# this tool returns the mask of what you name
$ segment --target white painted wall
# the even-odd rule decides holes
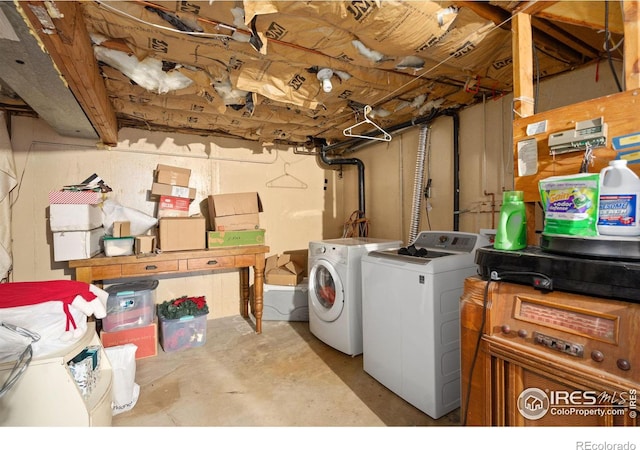
[[[47,223],[48,192],[68,184],[79,183],[93,173],[98,173],[114,191],[108,197],[124,206],[154,217],[156,202],[148,200],[154,171],[158,163],[190,168],[192,172],[190,186],[196,189],[196,198],[191,205],[190,214],[200,213],[200,205],[210,194],[258,191],[265,211],[260,214],[261,226],[266,229],[265,240],[272,254],[294,249],[307,248],[309,240],[322,238],[325,199],[324,172],[319,169],[314,156],[296,154],[292,148],[263,148],[243,142],[221,139],[211,140],[196,136],[149,133],[137,130],[121,130],[118,147],[98,150],[94,142],[60,137],[41,121],[27,118],[13,118],[12,123],[12,142],[16,167],[20,177],[20,187],[12,192],[14,270],[12,281],[31,281],[72,278],[66,262],[53,262],[52,236]],[[216,273],[177,278],[162,277],[157,292],[157,302],[185,295],[206,295],[210,305],[210,318],[237,314],[239,304],[238,271],[221,271]],[[267,187],[268,182],[286,173],[303,181],[306,187],[294,188],[284,180],[284,187]]]

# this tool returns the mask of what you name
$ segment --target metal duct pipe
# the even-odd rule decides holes
[[[417,157],[414,178],[414,184],[411,221],[409,233],[409,243],[413,243],[417,237],[420,220],[420,215],[423,195],[424,177],[424,164],[427,145],[427,140],[429,128],[428,124],[424,124],[420,127]]]
[[[360,159],[354,158],[339,158],[331,159],[327,157],[327,146],[322,146],[320,153],[320,157],[323,162],[328,165],[339,165],[343,164],[350,165],[357,165],[358,169],[358,180],[359,204],[360,218],[364,218],[366,216],[365,211],[365,189],[364,168],[364,164]]]

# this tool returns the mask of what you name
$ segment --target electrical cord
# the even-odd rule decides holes
[[[552,279],[546,275],[536,272],[522,271],[524,272],[510,271],[499,273],[495,270],[490,272],[490,278],[485,285],[483,295],[483,306],[481,320],[478,333],[468,377],[467,390],[463,412],[462,426],[466,425],[472,385],[472,379],[479,352],[480,344],[482,339],[484,328],[486,321],[488,298],[488,292],[490,284],[495,281],[502,281],[505,276],[521,275],[537,277],[546,281],[547,282],[546,286],[552,287]]]
[[[468,412],[468,408],[470,400],[473,373],[475,368],[476,363],[484,328],[486,321],[486,316],[488,300],[488,290],[492,280],[488,280],[485,285],[483,297],[483,307],[481,321],[475,347],[469,374],[467,387],[467,391],[463,413],[464,415],[462,422],[462,426],[466,426]]]
[[[609,42],[610,37],[609,24],[609,6],[607,1],[605,1],[605,48],[607,55],[608,63],[617,86],[619,91],[623,93],[623,89],[614,68],[612,59],[610,43]]]

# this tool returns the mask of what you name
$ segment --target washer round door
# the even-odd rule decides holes
[[[322,259],[318,259],[314,264],[310,271],[309,278],[309,295],[311,306],[320,319],[327,322],[331,322],[337,319],[343,310],[344,304],[344,293],[343,284],[334,266],[329,261]]]

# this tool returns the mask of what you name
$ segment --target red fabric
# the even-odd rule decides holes
[[[13,282],[0,284],[0,308],[4,308],[26,306],[38,304],[50,301],[61,301],[63,305],[63,310],[67,318],[66,332],[70,330],[70,326],[77,327],[68,307],[79,294],[87,303],[95,299],[96,295],[90,291],[89,284],[83,282],[68,280],[58,280],[56,281],[26,282]]]

